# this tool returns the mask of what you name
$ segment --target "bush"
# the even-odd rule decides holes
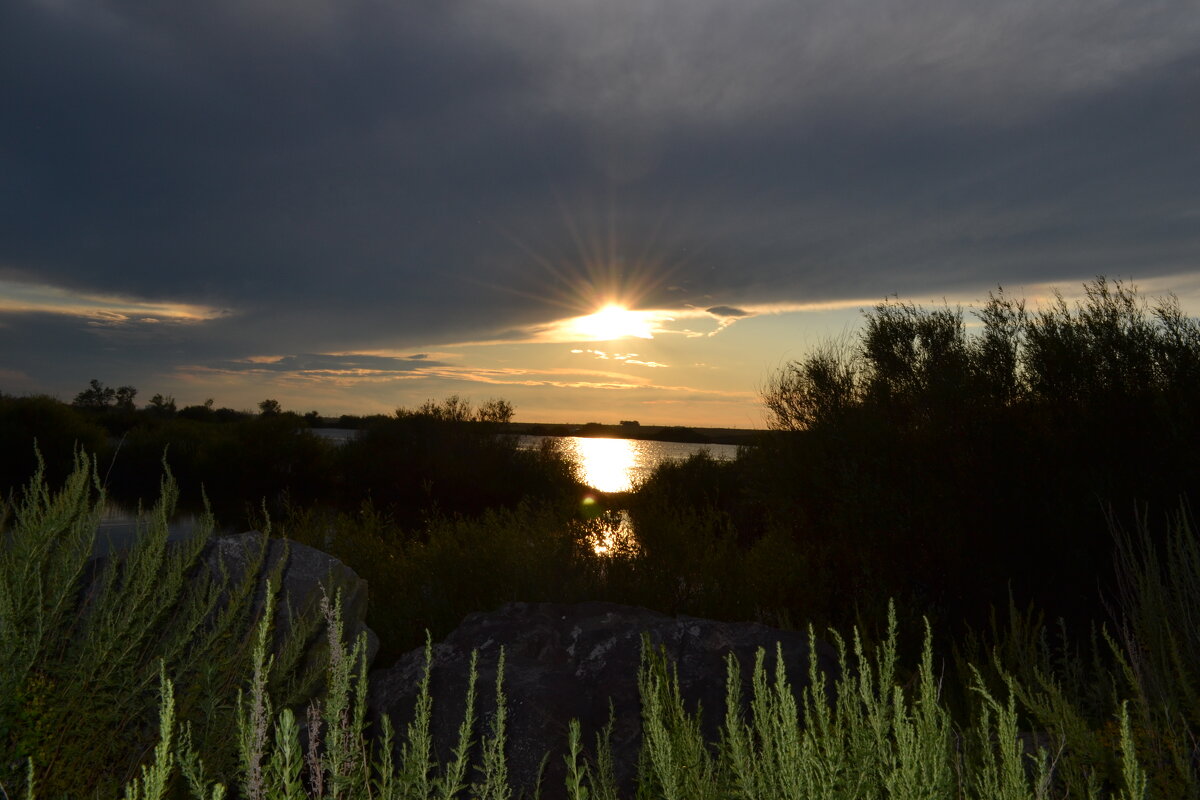
[[[226,734],[233,721],[233,700],[249,648],[253,604],[265,577],[252,568],[237,581],[202,566],[199,557],[212,532],[211,514],[202,518],[192,539],[168,544],[167,523],[178,494],[169,475],[162,484],[160,501],[140,521],[138,538],[128,551],[99,558],[92,556],[104,497],[92,463],[80,455],[60,492],[50,492],[42,470],[35,472],[21,499],[4,508],[0,556],[0,784],[14,786],[31,759],[39,791],[50,796],[114,795],[155,735],[147,726],[161,669],[176,683],[175,709],[180,718],[193,721],[196,744],[206,750],[217,775],[230,776],[235,760]],[[292,638],[280,641],[271,682],[280,696],[297,703],[311,688],[297,671],[310,627],[297,618]]]
[[[93,453],[101,452],[107,446],[107,435],[104,429],[71,407],[47,396],[17,397],[0,396],[0,494],[5,496],[25,483],[38,467],[39,452],[45,477],[56,484],[62,482],[73,469],[75,453],[80,449]]]
[[[415,527],[440,514],[479,515],[489,508],[513,508],[522,501],[532,499],[570,505],[585,489],[574,479],[572,466],[561,454],[548,450],[521,450],[515,437],[502,433],[509,411],[491,404],[477,411],[455,396],[440,405],[430,403],[415,412],[401,409],[395,418],[371,422],[356,439],[340,447],[336,457],[343,483],[342,508],[355,508],[364,496],[406,526]]]
[[[1095,585],[1113,589],[1108,540],[1098,536],[1111,512],[1128,525],[1140,504],[1162,507],[1199,500],[1200,464],[1193,456],[1200,446],[1200,322],[1184,316],[1172,298],[1149,304],[1130,286],[1100,278],[1086,285],[1085,299],[1073,308],[1059,295],[1045,308],[1032,313],[1001,290],[977,312],[979,327],[969,333],[961,309],[930,309],[888,300],[866,313],[866,324],[856,340],[831,341],[803,360],[784,366],[762,393],[777,434],[741,459],[748,502],[761,510],[759,523],[746,514],[751,539],[777,526],[787,526],[803,549],[825,551],[837,581],[854,576],[863,582],[851,601],[878,614],[878,597],[894,596],[940,620],[985,622],[988,607],[1004,604],[1010,590],[1055,613],[1085,621],[1096,611]]]
[[[253,573],[240,585],[190,572],[203,539],[168,546],[164,526],[175,493],[169,478],[138,544],[126,557],[88,568],[101,497],[92,467],[82,459],[60,492],[51,493],[37,473],[0,536],[0,784],[10,797],[23,785],[32,796],[111,795],[124,783],[126,798],[163,798],[173,790],[198,798],[220,798],[228,785],[247,798],[510,797],[504,772],[505,724],[502,662],[497,672],[498,713],[485,723],[477,719],[471,689],[454,757],[444,765],[430,757],[430,645],[413,723],[398,736],[386,719],[368,736],[365,641],[343,644],[339,602],[322,604],[329,644],[322,698],[309,707],[305,748],[294,706],[307,679],[296,673],[298,647],[273,645],[274,581],[264,586],[265,608],[255,623],[250,602],[263,577]],[[1120,591],[1114,629],[1100,629],[1090,650],[1066,639],[1056,648],[1036,615],[1015,613],[988,645],[977,639],[960,663],[961,687],[941,664],[929,624],[914,661],[903,656],[894,606],[880,637],[828,633],[840,656],[837,673],[826,676],[815,663],[788,665],[761,652],[752,668],[748,703],[741,698],[740,665],[729,661],[720,740],[704,741],[699,715],[715,711],[685,708],[668,658],[645,647],[640,675],[643,753],[638,774],[638,798],[979,798],[1099,798],[1200,797],[1200,753],[1196,751],[1197,709],[1193,681],[1200,645],[1185,621],[1194,617],[1200,577],[1200,546],[1187,512],[1169,518],[1166,533],[1153,534],[1145,517],[1131,535],[1114,528]],[[395,551],[406,566],[408,599],[443,591],[442,606],[488,607],[498,597],[603,585],[613,565],[638,565],[636,550],[609,562],[588,556],[587,539],[567,534],[550,518],[530,536],[528,512],[499,512],[477,521],[457,520]],[[566,797],[616,799],[603,731],[589,757],[576,724],[568,735]],[[388,550],[359,534],[344,535],[337,521],[322,533],[376,559]],[[763,552],[759,566],[791,558],[785,539]],[[788,670],[807,670],[810,684],[800,693],[790,688]],[[466,771],[477,743],[482,771],[471,781]],[[155,686],[160,689],[158,725],[152,724]],[[463,580],[446,588],[438,579],[459,572]],[[711,540],[702,534],[698,549],[709,552]]]

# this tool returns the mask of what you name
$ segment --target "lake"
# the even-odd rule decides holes
[[[593,489],[603,492],[615,492],[628,491],[650,475],[658,465],[665,462],[685,460],[702,451],[706,451],[716,460],[732,460],[736,458],[738,449],[737,445],[663,442],[634,439],[524,435],[518,437],[519,446],[525,449],[539,449],[547,439],[558,444],[579,467],[581,480]],[[343,443],[352,440],[359,432],[347,429],[313,428],[312,433],[334,442]]]
[[[630,490],[647,477],[662,463],[685,460],[702,451],[706,451],[716,460],[734,460],[739,448],[735,445],[682,443],[612,438],[533,436],[520,436],[518,445],[527,449],[538,449],[547,439],[555,442],[578,465],[580,478],[586,484],[600,492],[620,492]]]
[[[547,441],[554,443],[577,465],[580,479],[591,488],[604,493],[629,491],[649,476],[662,463],[685,460],[702,451],[719,460],[734,460],[738,451],[737,445],[681,443],[612,438],[543,436],[519,436],[518,446],[525,449],[539,449]],[[136,512],[111,502],[105,506],[93,552],[98,556],[113,548],[122,549],[133,543],[138,529]],[[594,546],[598,553],[608,552],[620,541],[632,541],[633,531],[628,514],[622,510],[608,512],[602,517],[592,521]],[[178,513],[169,526],[169,539],[176,541],[191,535],[198,522],[197,514]],[[358,431],[337,429],[313,429],[314,433],[334,442],[343,443],[354,438]]]

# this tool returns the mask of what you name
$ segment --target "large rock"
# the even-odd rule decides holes
[[[215,538],[206,547],[200,558],[217,574],[222,563],[235,583],[252,566],[257,564],[261,575],[268,575],[280,566],[280,560],[286,556],[280,576],[281,586],[290,607],[297,612],[321,613],[317,610],[323,591],[331,601],[340,591],[345,640],[352,644],[362,632],[367,635],[368,663],[373,660],[379,646],[378,637],[366,624],[369,585],[355,571],[332,556],[314,548],[294,542],[265,537],[261,532],[252,531],[239,534]],[[261,605],[261,596],[255,600]]]
[[[549,798],[563,796],[563,762],[569,721],[579,719],[590,751],[594,736],[609,720],[610,699],[616,712],[612,743],[618,782],[627,788],[633,783],[640,744],[640,706],[637,682],[644,633],[675,662],[686,708],[692,712],[700,703],[704,710],[704,732],[709,741],[716,741],[725,710],[726,654],[733,653],[742,664],[745,699],[749,696],[748,680],[758,648],[765,648],[772,668],[776,643],[780,643],[791,683],[797,692],[806,684],[810,647],[809,636],[752,623],[728,623],[683,616],[671,617],[642,608],[597,602],[572,605],[511,603],[494,612],[472,614],[442,642],[434,646],[432,675],[433,717],[432,727],[440,761],[446,761],[461,721],[471,652],[478,650],[479,736],[495,707],[493,686],[500,649],[504,648],[506,661],[504,687],[508,703],[508,763],[513,789],[531,793],[544,755],[549,754],[541,796]],[[400,736],[411,717],[418,684],[425,668],[423,649],[415,649],[389,668],[371,673],[371,710],[390,715]],[[836,669],[836,655],[827,644],[817,643],[819,663],[827,672]]]
[[[368,663],[372,662],[379,648],[378,636],[366,624],[369,585],[355,571],[331,555],[303,544],[267,537],[256,530],[245,533],[212,537],[200,552],[197,574],[220,578],[224,573],[235,586],[245,577],[249,569],[255,568],[257,584],[251,609],[256,616],[264,603],[266,578],[278,570],[283,600],[275,620],[276,639],[281,639],[291,626],[290,612],[320,614],[319,604],[323,591],[331,600],[341,592],[344,639],[352,644],[360,634],[366,634]],[[91,591],[97,578],[113,559],[124,560],[143,534],[135,523],[123,523],[99,535],[81,582],[81,595]],[[309,652],[309,666],[315,664],[326,650],[323,625]],[[169,531],[168,542],[178,546],[193,533],[192,527]]]

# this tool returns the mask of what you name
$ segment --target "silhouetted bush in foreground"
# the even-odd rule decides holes
[[[785,525],[803,548],[826,551],[831,569],[847,581],[848,602],[876,610],[884,597],[894,596],[943,618],[979,620],[991,604],[1003,604],[1009,590],[1058,613],[1086,618],[1094,608],[1097,584],[1111,591],[1110,547],[1103,532],[1109,512],[1127,524],[1144,504],[1159,508],[1200,500],[1200,323],[1185,316],[1170,297],[1150,306],[1130,287],[1101,278],[1086,286],[1086,297],[1073,308],[1060,295],[1037,312],[1000,292],[977,313],[979,328],[970,332],[959,309],[931,309],[889,300],[870,310],[858,339],[830,343],[776,373],[763,393],[774,427],[780,431],[742,458],[745,501],[761,509],[769,528]]]

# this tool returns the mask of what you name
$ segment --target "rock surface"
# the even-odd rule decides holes
[[[462,717],[471,651],[478,650],[478,739],[495,707],[493,686],[501,646],[506,658],[504,686],[508,711],[508,764],[512,789],[532,793],[542,759],[549,752],[541,795],[550,799],[563,795],[563,762],[569,721],[579,718],[589,753],[595,736],[608,721],[610,698],[615,712],[612,746],[618,782],[627,789],[632,785],[640,746],[640,706],[637,681],[644,632],[655,645],[662,645],[676,666],[686,708],[693,712],[699,702],[704,710],[704,734],[709,741],[716,741],[725,710],[726,654],[732,652],[742,665],[743,698],[749,697],[748,680],[758,648],[766,648],[768,668],[773,668],[776,643],[781,646],[790,682],[797,691],[805,685],[809,661],[809,636],[752,623],[728,623],[683,616],[671,617],[642,608],[596,602],[571,605],[511,603],[494,612],[471,614],[442,642],[434,645],[432,677],[433,717],[432,728],[440,763],[445,763]],[[370,705],[374,714],[389,714],[400,738],[409,722],[424,664],[423,648],[404,655],[393,667],[372,672]],[[827,644],[816,643],[820,667],[831,673],[836,669],[836,655]]]
[[[332,601],[339,590],[342,596],[344,639],[352,644],[362,632],[367,636],[368,664],[379,650],[378,636],[366,624],[369,585],[355,571],[331,555],[303,544],[267,537],[255,530],[244,533],[214,537],[203,546],[198,559],[202,574],[221,576],[223,568],[235,585],[253,565],[258,568],[259,583],[254,606],[255,613],[262,607],[265,578],[280,566],[280,560],[286,556],[280,575],[280,582],[286,602],[294,612],[317,611],[323,587]],[[112,559],[124,559],[136,542],[139,532],[136,527],[117,540],[106,540],[105,546],[94,551],[85,570],[81,592],[86,592]],[[288,618],[285,606],[275,622],[277,636],[281,635]],[[319,640],[310,654],[314,657],[323,650],[324,645]],[[170,536],[168,541],[176,543],[188,533]]]
[[[355,571],[327,553],[299,543],[266,537],[261,532],[251,531],[239,534],[215,538],[207,545],[200,558],[215,572],[223,562],[233,581],[237,581],[256,560],[266,543],[261,568],[263,575],[270,574],[287,552],[281,575],[282,588],[292,607],[299,612],[317,608],[323,588],[331,600],[341,592],[344,640],[352,644],[362,632],[367,635],[368,663],[372,661],[379,648],[379,638],[366,624],[369,585]]]

